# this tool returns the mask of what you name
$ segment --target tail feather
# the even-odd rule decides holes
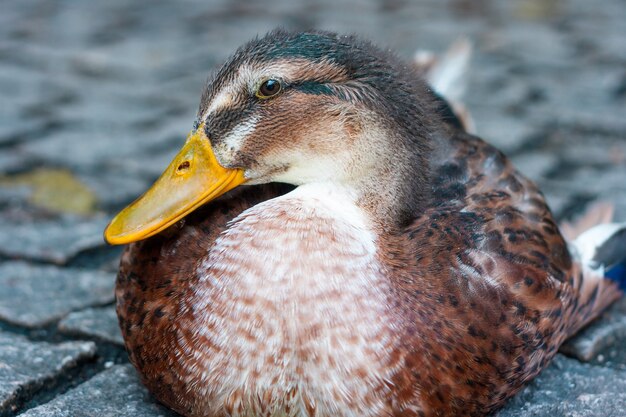
[[[626,262],[626,223],[620,224],[612,224],[607,226],[614,226],[609,229],[610,237],[604,241],[601,245],[597,247],[592,261],[599,265],[603,265],[608,272],[610,270]]]
[[[570,327],[568,333],[570,337],[582,328],[596,318],[607,308],[621,297],[622,293],[616,282],[606,277],[604,273],[589,268],[577,260],[574,264],[574,286],[578,291],[578,295],[573,314],[570,318]]]
[[[565,236],[569,239],[571,251],[575,261],[575,269],[579,270],[574,283],[579,292],[579,311],[571,332],[573,334],[590,321],[597,317],[602,311],[621,296],[619,288],[626,280],[626,269],[622,265],[626,260],[626,223],[611,223],[613,210],[611,206],[604,204],[598,204],[590,208],[587,214],[573,224],[567,224],[562,227]]]
[[[574,240],[573,244],[584,265],[593,270],[603,275],[608,271],[626,261],[626,223],[606,223],[595,226],[583,233]]]

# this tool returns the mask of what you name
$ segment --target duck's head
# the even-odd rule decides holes
[[[432,132],[437,129],[439,119],[433,110],[434,98],[427,86],[418,80],[406,65],[392,56],[357,38],[322,32],[295,33],[275,31],[241,47],[213,78],[204,91],[195,125],[182,149],[151,189],[117,215],[105,231],[105,239],[111,244],[123,244],[149,237],[167,228],[200,206],[242,184],[281,182],[299,185],[314,183],[332,183],[351,193],[359,204],[385,223],[400,224],[414,214],[424,202],[428,173],[427,162]]]

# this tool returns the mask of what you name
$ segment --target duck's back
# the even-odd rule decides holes
[[[403,358],[406,365],[394,380],[399,404],[411,404],[417,396],[426,407],[425,415],[481,415],[496,408],[547,365],[564,340],[593,318],[620,295],[615,286],[601,277],[583,273],[581,265],[572,255],[538,187],[518,172],[501,152],[478,138],[457,131],[436,150],[433,161],[432,204],[406,229],[404,246],[414,253],[414,259],[404,259],[410,268],[398,262],[392,275],[399,295],[406,333],[416,336],[405,339]]]

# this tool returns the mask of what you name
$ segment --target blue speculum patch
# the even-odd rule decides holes
[[[626,291],[626,264],[622,263],[612,268],[605,273],[606,277],[618,283],[618,284],[622,290]]]

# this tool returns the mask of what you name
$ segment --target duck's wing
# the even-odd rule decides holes
[[[419,307],[419,312],[403,307],[409,331],[427,340],[438,357],[422,358],[424,352],[417,349],[407,360],[417,361],[424,374],[436,375],[439,387],[428,385],[433,394],[427,398],[432,408],[468,415],[492,410],[517,391],[546,365],[566,338],[594,317],[620,295],[616,286],[601,276],[586,273],[584,266],[571,252],[536,185],[519,173],[501,152],[476,137],[457,131],[442,143],[433,158],[432,204],[407,229],[404,236],[416,259],[407,261],[413,268],[399,266],[394,272],[396,288],[407,301],[402,305]],[[436,393],[442,387],[449,391]],[[450,400],[450,391],[456,396]]]
[[[483,271],[483,278],[503,287],[516,297],[552,310],[561,304],[566,316],[562,331],[568,336],[597,315],[620,295],[614,284],[604,278],[603,270],[626,259],[626,249],[616,250],[626,239],[623,224],[608,224],[600,227],[593,223],[589,225],[589,231],[569,242],[562,235],[542,194],[534,183],[517,171],[503,153],[476,137],[458,131],[439,149],[435,159],[431,216],[451,215],[461,219],[472,218],[474,227],[471,232],[453,232],[447,236],[461,249],[462,257],[473,260],[466,264],[460,261],[459,268],[469,267],[481,260],[494,268],[494,272]],[[557,302],[548,302],[538,289],[543,289]],[[585,249],[591,240],[595,251]],[[592,265],[593,261],[602,265],[602,269]]]

